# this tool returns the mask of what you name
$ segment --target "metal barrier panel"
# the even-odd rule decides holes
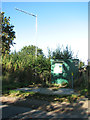
[[[70,84],[71,85],[73,81],[72,80],[76,79],[78,72],[79,59],[63,59],[65,60],[55,59],[56,60],[52,59],[50,60],[51,62],[51,83],[62,84],[64,82],[66,82]]]

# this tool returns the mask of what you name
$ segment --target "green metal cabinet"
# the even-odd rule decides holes
[[[74,80],[77,76],[78,72],[79,59],[66,59],[62,60],[56,59],[57,60],[52,59],[50,60],[51,62],[51,83],[61,84],[62,82],[66,82],[70,84],[72,83],[72,76]]]

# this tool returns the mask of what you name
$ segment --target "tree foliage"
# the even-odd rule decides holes
[[[50,62],[49,61],[44,55],[42,49],[38,48],[37,47],[38,55],[36,59],[35,53],[35,49],[36,47],[32,45],[30,46],[31,45],[27,46],[26,46],[21,49],[21,51],[12,53],[10,54],[6,54],[5,56],[1,56],[3,57],[2,64],[3,62],[3,74],[5,74],[6,76],[7,73],[12,74],[10,75],[15,77],[13,79],[15,83],[15,81],[22,82],[26,82],[24,81],[31,83],[41,83],[43,82],[45,78],[45,74],[48,73],[49,73],[49,71],[50,67],[48,66],[50,66]],[[47,78],[49,78],[49,74],[48,75],[46,78],[46,80],[48,80]],[[12,78],[11,76],[10,80]]]
[[[59,47],[55,48],[57,49],[55,50],[51,53],[51,58],[56,59],[72,59],[73,57],[73,52],[67,45],[65,49],[64,47],[63,50]]]
[[[0,14],[2,21],[1,26],[2,24],[2,42],[1,40],[2,44],[2,52],[4,55],[7,51],[8,54],[10,51],[10,46],[16,44],[13,42],[15,37],[15,33],[13,29],[14,27],[14,26],[10,24],[10,17],[6,18],[8,17],[5,17],[4,12],[1,12]]]
[[[2,59],[2,68],[4,79],[2,80],[13,82],[19,82],[23,83],[27,82],[31,84],[32,83],[44,83],[44,84],[49,82],[50,80],[51,70],[51,66],[50,59],[72,59],[73,57],[73,53],[71,49],[67,46],[66,46],[65,50],[63,47],[63,50],[59,47],[56,48],[56,50],[52,51],[48,48],[48,55],[47,59],[43,52],[43,50],[37,47],[37,58],[36,55],[36,46],[32,45],[26,46],[21,49],[21,51],[17,52],[16,51],[10,54],[10,48],[12,44],[12,47],[15,43],[14,42],[15,34],[14,29],[13,31],[14,26],[10,24],[10,17],[8,17],[8,18],[4,16],[4,12],[3,11],[0,15],[2,19],[2,25],[1,23],[2,29],[2,35],[1,33],[2,38],[1,43],[2,41],[2,54],[3,52]],[[4,54],[7,53],[9,54]]]
[[[31,45],[27,46],[26,46],[21,49],[21,53],[23,53],[25,55],[30,55],[35,56],[36,50],[36,46],[33,45],[29,46]],[[37,56],[42,55],[44,56],[42,49],[41,49],[37,47]]]

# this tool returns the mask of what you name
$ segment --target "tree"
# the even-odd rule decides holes
[[[48,53],[48,58],[51,59],[51,51],[49,47],[47,47]]]
[[[26,46],[21,49],[21,53],[23,53],[23,55],[30,55],[35,56],[36,48],[37,47],[33,45],[29,46],[31,45],[27,46]],[[38,48],[37,49],[37,56],[41,55],[44,56],[42,49]]]
[[[79,68],[81,68],[86,64],[80,60],[79,64]]]
[[[57,47],[55,51],[52,52],[52,57],[50,58],[57,59],[72,59],[73,57],[73,53],[71,49],[70,48],[69,49],[67,45],[66,48],[62,50],[60,47]]]
[[[10,24],[10,17],[8,17],[8,18],[4,16],[4,12],[0,12],[0,16],[2,20],[1,24],[2,26],[2,41],[1,39],[2,47],[2,54],[9,53],[10,52],[11,44],[12,46],[16,43],[13,42],[15,37],[15,32],[13,30],[14,26]]]
[[[62,54],[61,49],[60,47],[57,47],[55,51],[52,52],[52,58],[55,59],[61,59],[62,58]]]
[[[71,49],[71,47],[70,49],[67,45],[66,47],[67,48],[63,50],[62,58],[67,59],[72,59],[73,57],[73,53]]]

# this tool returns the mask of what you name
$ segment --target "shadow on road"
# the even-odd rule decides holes
[[[86,112],[87,110],[87,108],[85,107],[83,107],[85,101],[83,102],[79,102],[79,101],[75,103],[66,103],[64,102],[60,103],[60,102],[58,103],[50,102],[42,100],[32,99],[20,99],[13,102],[14,103],[6,102],[2,102],[2,117],[3,119],[7,118],[10,119],[14,118],[22,120],[29,118],[29,119],[32,118],[48,118],[50,119],[55,118],[59,119],[57,118],[80,118],[84,119],[86,118],[87,120],[88,116]]]

